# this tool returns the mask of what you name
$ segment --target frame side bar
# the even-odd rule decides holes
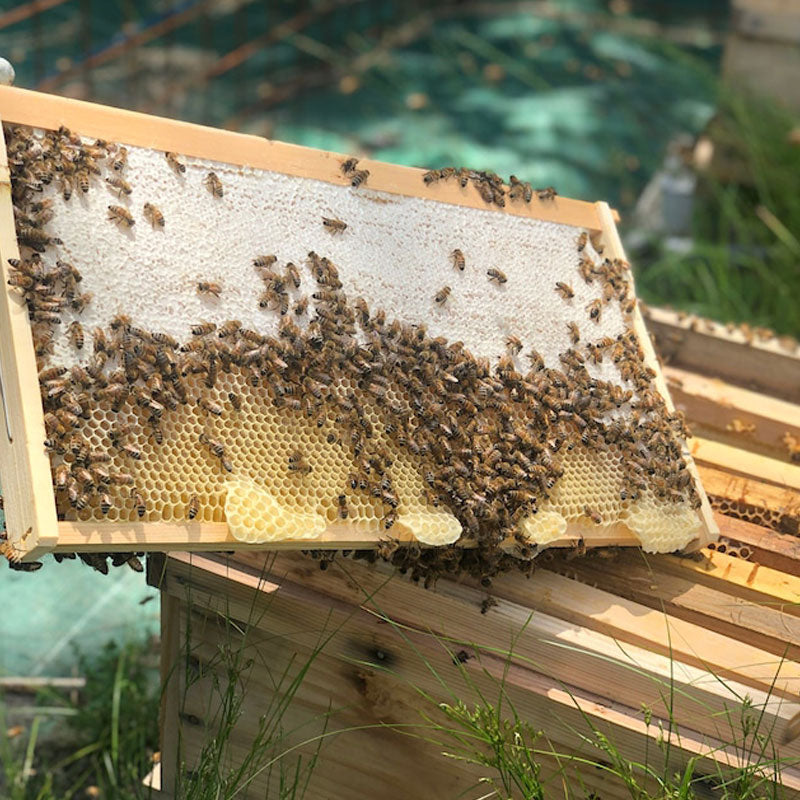
[[[58,542],[58,525],[49,458],[44,449],[45,429],[32,336],[27,310],[20,296],[9,287],[8,259],[20,257],[16,238],[9,169],[4,137],[0,135],[0,288],[0,380],[2,384],[0,419],[0,479],[4,500],[9,556],[26,560],[32,560],[53,549]]]

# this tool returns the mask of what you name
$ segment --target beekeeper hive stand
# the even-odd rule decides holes
[[[355,190],[341,168],[342,156],[7,87],[0,90],[0,120],[44,132],[63,128],[57,147],[70,153],[97,138],[114,144],[113,153],[87,179],[85,194],[77,178],[69,203],[51,186],[42,195],[54,198],[54,215],[45,230],[61,241],[55,255],[76,265],[93,300],[76,310],[63,311],[49,363],[69,368],[87,361],[64,334],[69,321],[81,322],[87,341],[94,326],[125,330],[124,342],[136,334],[158,360],[157,340],[192,345],[189,328],[210,320],[222,333],[230,319],[255,336],[280,335],[281,316],[255,300],[253,259],[260,254],[277,252],[280,263],[303,263],[310,249],[337,262],[347,295],[363,294],[370,305],[409,325],[427,324],[430,335],[461,342],[478,358],[498,359],[511,335],[540,350],[549,368],[570,345],[566,321],[579,318],[584,339],[634,331],[659,393],[672,406],[636,304],[611,302],[593,322],[587,310],[600,303],[601,281],[579,281],[577,241],[583,231],[589,237],[583,253],[597,259],[625,259],[608,205],[548,197],[488,206],[473,186],[446,179],[426,185],[419,170],[361,160],[358,168],[370,170],[367,185]],[[104,471],[71,468],[87,476],[67,503],[66,492],[53,496],[30,325],[18,292],[7,286],[18,251],[4,159],[0,237],[4,281],[1,364],[8,432],[0,448],[9,541],[18,556],[31,559],[47,551],[231,550],[258,544],[275,549],[374,547],[396,517],[391,535],[401,540],[452,541],[462,528],[446,507],[432,508],[419,464],[385,437],[386,417],[358,411],[372,441],[386,442],[400,504],[395,514],[363,492],[351,495],[345,522],[337,499],[352,479],[352,465],[334,443],[341,432],[326,418],[315,427],[296,414],[290,422],[234,369],[215,382],[209,375],[188,385],[200,398],[164,415],[164,430],[135,426],[129,440],[141,454],[135,462],[117,453]],[[651,550],[701,545],[716,538],[716,528],[705,498],[696,513],[686,504],[629,500],[620,489],[615,457],[592,455],[573,443],[562,457],[565,477],[557,484],[547,507],[523,521],[544,545],[647,545]],[[116,424],[113,397],[83,409],[86,448],[105,448]],[[104,183],[125,174],[133,190],[117,201]],[[139,388],[136,401],[161,419],[162,406]],[[467,270],[455,271],[449,255],[457,244],[466,253]],[[167,222],[162,228],[142,212],[144,202],[158,206]],[[347,219],[348,229],[337,235],[322,225],[322,217]],[[562,300],[554,290],[557,278],[575,285],[575,298]],[[212,168],[221,178],[224,196],[209,193],[207,175]],[[595,369],[606,380],[616,372],[609,357]],[[433,301],[443,283],[453,286],[445,305]],[[220,295],[195,290],[203,282],[221,285]],[[125,146],[127,165],[117,173],[112,164]],[[123,209],[118,226],[107,218],[107,207]],[[508,282],[486,278],[502,265]],[[306,467],[298,447],[308,451],[314,468]],[[114,322],[119,314],[129,315],[133,323]],[[133,401],[129,420],[142,416]],[[304,275],[302,290],[314,288]],[[385,393],[376,382],[368,391]],[[351,403],[344,391],[337,402]],[[41,138],[29,150],[38,154]]]

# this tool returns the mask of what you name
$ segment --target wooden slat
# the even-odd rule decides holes
[[[704,324],[690,318],[680,320],[675,312],[649,307],[646,316],[647,328],[655,335],[657,347],[666,364],[709,377],[717,377],[737,385],[795,403],[800,403],[800,353],[795,347],[791,352],[776,340],[747,342],[743,334],[737,330],[729,334],[722,325],[715,324],[713,331],[707,329]]]
[[[792,575],[721,553],[705,550],[701,560],[665,555],[660,557],[660,569],[683,575],[699,583],[728,592],[730,597],[752,598],[766,607],[779,608],[790,614],[800,615],[800,575]]]
[[[750,550],[752,561],[762,566],[771,568],[791,575],[800,573],[800,538],[776,532],[747,521],[715,514],[722,536],[736,543],[747,546]]]
[[[674,402],[679,409],[683,410],[695,434],[705,438],[712,438],[743,450],[754,451],[783,460],[789,459],[789,452],[783,439],[787,433],[800,441],[800,406],[732,385],[718,379],[703,376],[673,367],[665,367],[664,371]]]
[[[54,552],[167,552],[189,550],[203,552],[224,550],[237,551],[279,551],[311,548],[322,549],[344,549],[375,548],[383,537],[381,532],[338,523],[329,526],[318,539],[285,540],[263,544],[249,544],[236,540],[229,532],[227,523],[191,523],[183,524],[162,522],[142,523],[65,522],[58,522],[58,542]],[[546,547],[574,547],[581,543],[588,548],[638,545],[638,540],[624,524],[609,525],[594,530],[581,523],[570,523],[564,537],[550,543]],[[395,536],[401,541],[411,541],[411,534],[399,532]]]
[[[13,123],[54,130],[63,124],[83,135],[164,151],[172,151],[193,157],[213,160],[344,185],[350,184],[340,171],[341,155],[333,153],[242,134],[12,87],[0,86],[0,118]],[[462,190],[456,181],[439,182],[426,187],[422,180],[423,170],[362,159],[359,166],[370,170],[369,185],[371,189],[405,196],[422,197],[446,203],[485,210],[489,209],[472,185]],[[531,204],[509,203],[502,209],[492,206],[490,210],[594,230],[601,228],[595,204],[558,197],[551,201],[534,200]]]
[[[665,377],[660,368],[656,354],[639,308],[637,303],[633,316],[633,326],[644,354],[644,362],[656,372],[654,382],[657,390],[664,399],[667,407],[670,411],[675,410]],[[687,546],[686,550],[698,549],[715,540],[719,535],[710,505],[703,489],[697,469],[690,456],[689,450],[684,446],[683,451],[688,464],[688,469],[693,478],[701,498],[701,506],[698,512],[703,526],[697,538]],[[599,201],[596,205],[602,228],[602,243],[605,249],[604,254],[609,258],[617,258],[627,262],[626,255],[608,204]],[[629,274],[628,279],[633,281],[633,277]]]
[[[53,547],[57,541],[57,520],[49,460],[44,450],[45,430],[36,363],[27,311],[20,295],[9,287],[9,259],[19,258],[14,219],[9,168],[4,138],[0,136],[0,470],[8,539],[15,553],[27,560],[36,558]]]
[[[772,654],[775,658],[761,663],[766,665],[765,673],[778,674],[780,658],[800,661],[800,624],[785,602],[764,593],[746,592],[746,597],[731,594],[723,580],[713,583],[696,580],[694,575],[676,568],[671,570],[659,557],[649,557],[647,561],[622,554],[616,559],[600,566],[594,558],[576,559],[570,562],[555,560],[546,567],[568,577],[574,577],[608,592],[676,618],[690,622],[728,639],[734,653],[740,641]],[[796,676],[797,664],[790,668]]]
[[[726,498],[732,501],[770,510],[793,517],[800,515],[800,493],[782,486],[764,482],[753,476],[745,476],[726,471],[715,466],[697,463],[706,491],[710,494]]]

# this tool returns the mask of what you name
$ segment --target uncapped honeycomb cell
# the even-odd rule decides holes
[[[699,533],[700,523],[695,513],[687,505],[662,502],[645,497],[631,504],[628,510],[625,523],[639,539],[643,550],[650,553],[669,552],[683,548]]]
[[[567,520],[562,514],[551,510],[541,510],[537,514],[526,517],[520,523],[521,530],[530,541],[536,544],[543,545],[548,544],[564,536],[567,528]]]

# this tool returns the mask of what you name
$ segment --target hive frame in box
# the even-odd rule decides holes
[[[1,337],[0,360],[4,390],[4,409],[12,429],[11,436],[0,436],[0,467],[7,504],[8,539],[16,554],[27,561],[49,550],[87,552],[254,549],[264,545],[248,545],[233,538],[224,522],[171,523],[167,522],[113,523],[58,521],[48,459],[44,452],[45,431],[29,323],[23,302],[7,290],[0,293],[0,326],[11,335]],[[337,184],[349,183],[339,170],[341,155],[260,138],[9,87],[0,87],[0,121],[51,130],[63,125],[85,136],[246,166]],[[508,206],[500,212],[588,229],[612,257],[625,258],[615,225],[615,214],[605,202],[591,203],[558,197],[553,202]],[[487,208],[477,193],[461,193],[455,185],[442,182],[426,187],[421,180],[422,170],[361,159],[361,165],[370,170],[370,188],[380,191],[480,209]],[[7,259],[18,256],[5,143],[0,141],[0,274],[5,288],[8,280]],[[272,549],[371,547],[379,540],[343,523],[330,526],[317,540],[270,542]],[[586,547],[637,545],[639,541],[619,522],[591,532],[573,530],[550,546],[573,546],[581,539]],[[698,547],[716,538],[718,532],[707,500],[703,495],[700,536],[689,547]],[[644,348],[648,365],[657,368],[655,355],[638,308],[634,314],[634,328]],[[672,406],[665,380],[659,373],[657,386],[671,411]]]

